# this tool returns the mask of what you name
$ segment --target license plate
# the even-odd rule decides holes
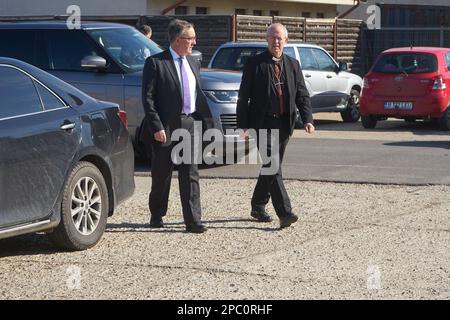
[[[389,101],[386,101],[384,104],[384,109],[389,110],[412,110],[413,108],[413,103],[411,102],[390,101]]]

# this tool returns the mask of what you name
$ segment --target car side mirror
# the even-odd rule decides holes
[[[97,70],[101,69],[105,69],[107,64],[106,60],[102,57],[98,56],[85,56],[81,61],[81,66],[82,68],[91,69],[97,69]]]
[[[338,72],[347,71],[348,69],[348,64],[345,62],[339,62],[339,65]]]

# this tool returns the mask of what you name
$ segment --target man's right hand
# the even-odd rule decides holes
[[[154,134],[154,139],[159,142],[164,143],[167,141],[166,134],[165,135],[165,130],[161,130],[155,133]]]

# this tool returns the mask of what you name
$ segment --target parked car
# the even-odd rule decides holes
[[[192,50],[191,56],[195,59],[201,64],[203,59],[203,56],[201,52],[197,50]]]
[[[65,21],[29,21],[27,22],[10,22],[0,23],[0,55],[19,59],[34,65],[58,77],[97,99],[114,102],[127,112],[128,118],[129,131],[136,149],[142,153],[149,155],[149,150],[145,151],[144,146],[137,141],[144,117],[141,94],[142,78],[142,72],[145,60],[143,55],[144,49],[152,55],[162,51],[161,47],[134,28],[126,25],[114,23],[92,22],[81,23],[80,29],[72,30],[68,29]],[[226,126],[236,127],[235,108],[231,115],[228,105],[231,101],[219,102],[209,94],[208,103],[218,129],[223,129],[222,118],[227,118]],[[228,90],[226,84],[232,76],[228,72],[218,71],[214,72],[201,73],[201,80],[204,90],[210,92]],[[234,139],[236,135],[228,135],[227,139]],[[199,60],[201,56],[197,51],[196,56]]]
[[[357,75],[347,72],[348,67],[347,63],[342,62],[338,64],[328,53],[328,52],[319,46],[300,42],[288,42],[284,48],[284,53],[298,60],[302,68],[306,85],[310,94],[313,112],[340,112],[343,120],[346,122],[356,122],[359,118],[359,97],[362,85],[362,79]],[[214,54],[209,64],[209,68],[216,68],[230,70],[242,70],[246,62],[249,58],[258,54],[266,50],[267,46],[267,42],[229,42],[220,46]]]
[[[132,195],[134,188],[134,157],[132,145],[126,126],[126,113],[118,108],[117,104],[95,100],[77,89],[55,77],[29,64],[13,59],[0,57],[0,238],[4,238],[39,231],[46,231],[54,242],[62,247],[73,250],[82,250],[93,246],[100,240],[106,225],[107,217],[112,215],[116,206],[121,202]]]
[[[416,47],[406,47],[404,48],[393,48],[382,52],[371,69],[364,78],[363,91],[361,98],[362,125],[366,128],[374,128],[379,120],[384,120],[390,117],[404,119],[410,122],[419,119],[432,118],[437,120],[442,130],[450,130],[450,87],[446,87],[450,80],[450,48]]]

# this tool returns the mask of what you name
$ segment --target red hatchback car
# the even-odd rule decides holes
[[[412,122],[418,119],[432,118],[437,120],[442,130],[450,130],[450,48],[420,47],[391,48],[381,53],[371,69],[363,79],[363,87],[360,99],[360,110],[362,123],[365,128],[374,128],[379,120],[385,120],[389,117],[400,118]]]

